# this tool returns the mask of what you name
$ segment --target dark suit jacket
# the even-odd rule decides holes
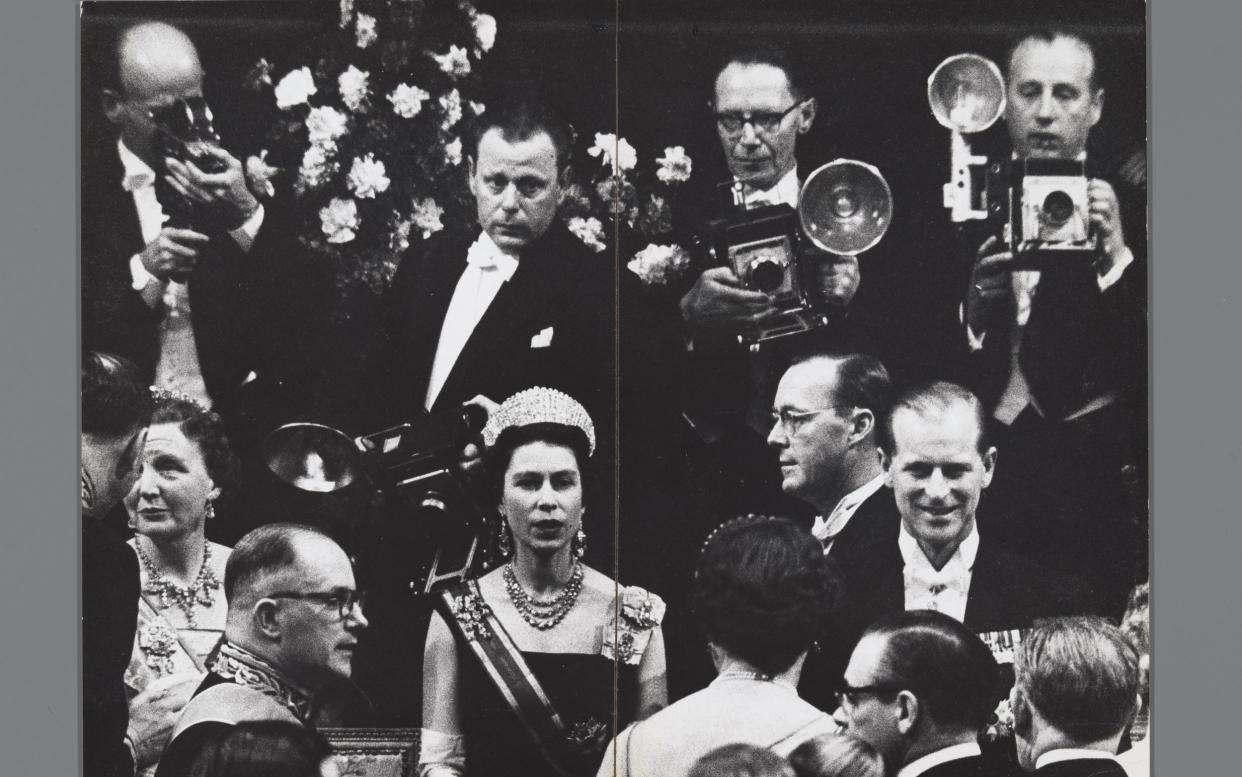
[[[963,624],[976,633],[1029,627],[1037,618],[1093,613],[1097,610],[1094,594],[1076,579],[1033,563],[1002,546],[982,536],[974,565]],[[856,635],[880,616],[904,610],[903,560],[896,540],[843,570],[847,593],[850,597],[848,621]]]
[[[249,252],[244,254],[230,235],[214,234],[188,282],[195,342],[206,387],[224,416],[244,414],[254,423],[273,411],[286,421],[306,405],[309,388],[318,380],[319,370],[315,348],[321,345],[331,291],[331,267],[302,251],[294,233],[292,216],[277,202],[266,202],[264,221]],[[101,148],[83,148],[82,227],[82,341],[84,350],[107,351],[128,357],[152,379],[159,356],[158,325],[161,314],[149,308],[132,286],[129,259],[145,246],[132,196],[121,188],[123,169],[114,143]],[[253,370],[257,379],[243,389],[242,384]]]
[[[1047,416],[1060,419],[1108,391],[1141,392],[1146,382],[1146,283],[1147,265],[1144,203],[1121,201],[1124,235],[1135,259],[1117,282],[1101,293],[1094,269],[1081,262],[1068,263],[1042,272],[1023,334],[1019,360],[1031,390]],[[1016,326],[1012,309],[988,330],[981,350],[972,356],[969,381],[989,412],[998,402],[1009,377],[1011,330]]]
[[[879,490],[861,503],[845,527],[834,539],[828,556],[843,568],[850,568],[867,563],[867,559],[881,552],[883,547],[896,542],[901,521],[892,490],[883,485]]]
[[[587,406],[600,433],[611,418],[614,340],[612,267],[603,256],[593,254],[558,222],[522,253],[516,273],[502,286],[465,345],[436,400],[433,412],[457,406],[480,393],[498,402],[519,391],[539,384],[564,391]],[[475,235],[434,237],[405,256],[384,301],[382,329],[369,357],[368,377],[380,400],[381,424],[407,421],[420,414],[444,318],[457,283],[466,266],[466,253]],[[551,342],[545,347],[531,347],[532,339],[551,328]]]
[[[114,535],[102,521],[83,517],[82,571],[83,725],[83,752],[86,777],[133,777],[133,759],[124,741],[128,724],[128,710],[124,676],[132,652],[137,620],[139,589],[138,559],[118,533]]]
[[[985,760],[980,756],[970,756],[965,758],[955,759],[935,766],[922,773],[921,777],[989,777],[994,773],[988,770]]]
[[[1115,761],[1108,759],[1074,759],[1046,765],[1032,773],[1037,777],[1126,777],[1126,773],[1123,767]]]

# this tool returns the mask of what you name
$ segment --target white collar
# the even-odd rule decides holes
[[[966,537],[960,544],[943,568],[939,572],[943,574],[950,571],[950,567],[956,567],[956,573],[968,572],[972,570],[975,562],[980,541],[977,522]],[[916,539],[910,534],[903,519],[900,528],[898,542],[904,563],[908,565],[919,565],[931,568],[931,563],[924,554]]]
[[[772,187],[766,190],[757,190],[749,186],[745,186],[746,197],[748,201],[761,200],[771,204],[786,204],[792,207],[797,207],[800,189],[796,165],[788,172]]]
[[[943,748],[923,756],[907,764],[898,771],[896,777],[915,777],[929,770],[934,767],[950,761],[981,755],[981,748],[976,742],[965,742]]]
[[[1044,752],[1038,757],[1035,764],[1036,770],[1050,764],[1064,761],[1092,759],[1117,761],[1115,756],[1103,750],[1079,748],[1058,748]]]
[[[476,266],[485,271],[495,269],[501,276],[503,281],[509,281],[517,270],[519,259],[503,252],[484,230],[469,248],[467,254],[467,263],[472,266]]]
[[[883,472],[842,497],[826,518],[817,514],[812,531],[813,535],[822,542],[835,537],[840,533],[861,504],[877,492],[884,484],[885,478]]]
[[[124,191],[131,192],[153,185],[157,174],[150,166],[127,147],[119,137],[117,143],[118,152],[123,168],[124,174],[121,184]]]

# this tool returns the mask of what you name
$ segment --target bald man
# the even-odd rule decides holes
[[[83,347],[120,354],[134,361],[148,382],[191,395],[221,413],[236,431],[274,425],[265,415],[276,408],[297,408],[302,397],[295,391],[310,383],[315,371],[306,355],[328,286],[325,269],[305,260],[287,218],[280,217],[275,206],[264,207],[246,185],[241,161],[220,147],[206,148],[215,173],[163,154],[154,113],[183,99],[202,98],[204,70],[195,46],[183,32],[162,22],[140,22],[121,31],[112,48],[101,96],[102,111],[117,134],[111,140],[83,145],[82,231]],[[166,223],[171,203],[187,201],[212,216],[207,223]]]

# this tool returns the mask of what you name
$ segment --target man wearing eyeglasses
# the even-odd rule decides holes
[[[279,523],[263,526],[247,534],[236,545],[226,567],[224,586],[229,608],[224,637],[208,663],[209,673],[184,709],[157,771],[157,777],[183,776],[201,750],[220,740],[238,722],[254,720],[285,720],[312,727],[317,694],[330,684],[350,677],[359,634],[369,625],[362,608],[364,596],[357,591],[351,562],[339,545],[322,532],[304,525]]]
[[[833,717],[846,732],[872,744],[885,760],[887,774],[903,777],[979,777],[1006,773],[992,767],[983,758],[976,738],[1000,698],[998,664],[981,639],[952,618],[939,612],[920,610],[894,614],[870,626],[855,647],[837,693],[838,705]]]

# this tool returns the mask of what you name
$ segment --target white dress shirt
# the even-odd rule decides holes
[[[904,605],[906,610],[927,609],[940,611],[960,621],[964,621],[970,584],[980,541],[977,526],[973,526],[967,537],[963,540],[950,558],[940,570],[935,569],[903,522],[899,531],[898,544],[903,559]]]
[[[876,493],[884,484],[884,475],[881,474],[842,497],[826,519],[820,515],[815,516],[811,534],[823,544],[825,556],[830,553],[835,538],[846,526],[853,515],[864,501]]]
[[[190,301],[187,284],[171,280],[162,281],[148,272],[142,263],[139,253],[130,258],[132,288],[140,293],[147,306],[154,308],[162,302],[164,313],[159,325],[160,352],[155,371],[155,385],[189,395],[209,407],[213,404],[203,378],[191,321]],[[156,172],[118,139],[118,152],[123,168],[122,188],[133,196],[143,241],[149,243],[156,239],[168,218],[157,198],[155,188]],[[243,251],[248,252],[263,221],[264,212],[261,204],[243,225],[229,233]]]
[[[511,279],[518,266],[518,259],[502,252],[485,231],[468,249],[466,267],[459,279],[448,307],[442,326],[423,404],[426,409],[430,410],[448,378],[467,341],[504,283]]]
[[[743,185],[743,193],[747,207],[754,207],[761,205],[785,204],[797,208],[800,191],[800,185],[796,165],[787,173],[771,188],[764,190],[758,190],[748,185]]]
[[[949,746],[923,756],[911,762],[900,769],[895,777],[916,777],[937,766],[954,760],[981,755],[981,747],[976,743],[968,742]]]
[[[1101,750],[1074,748],[1059,748],[1044,752],[1036,760],[1035,768],[1038,769],[1050,764],[1072,760],[1092,759],[1117,761],[1116,756]]]

